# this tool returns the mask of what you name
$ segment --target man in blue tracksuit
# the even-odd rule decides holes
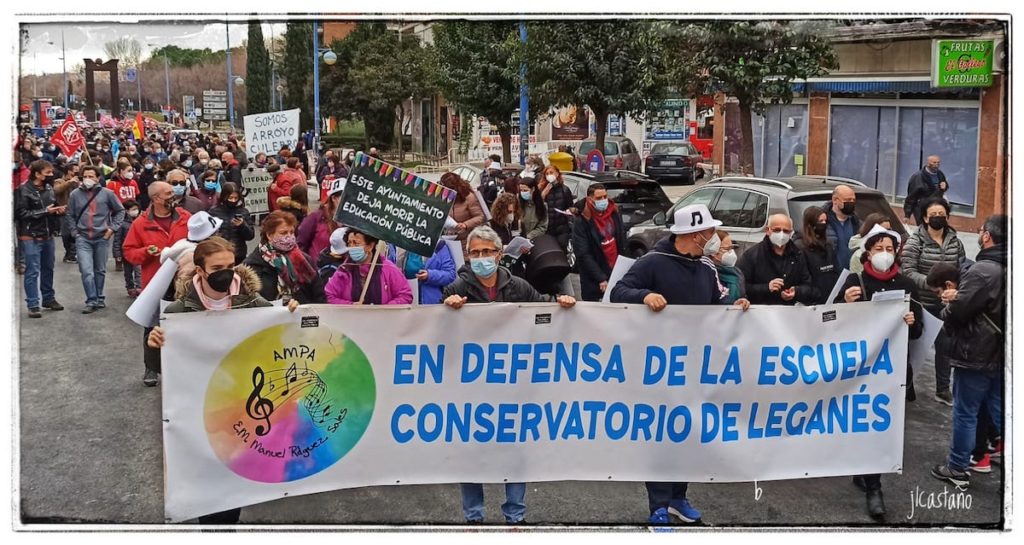
[[[612,288],[611,299],[613,303],[646,304],[652,311],[659,312],[669,305],[707,305],[728,304],[728,291],[719,282],[715,265],[709,258],[717,253],[721,244],[715,229],[723,223],[714,219],[705,205],[699,204],[680,208],[674,215],[674,223],[670,229],[672,234],[658,242],[651,251],[636,262],[625,276]],[[702,514],[691,505],[686,497],[688,482],[647,482],[651,524],[668,524],[670,514],[685,522],[698,522]],[[745,310],[749,307],[749,301],[740,298],[734,304]]]

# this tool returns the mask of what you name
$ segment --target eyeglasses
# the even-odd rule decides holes
[[[168,182],[173,186],[182,186],[186,185],[186,182],[182,181],[183,182]]]
[[[493,249],[487,249],[483,250],[474,250],[467,252],[471,258],[490,257],[496,256],[500,251]]]

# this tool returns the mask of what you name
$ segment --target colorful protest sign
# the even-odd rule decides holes
[[[294,150],[297,144],[299,135],[299,109],[292,110],[246,115],[244,119],[245,145],[245,151],[251,158],[261,152],[274,156],[285,145]]]
[[[72,157],[78,149],[84,145],[85,141],[84,137],[73,117],[67,117],[65,121],[53,135],[51,138],[51,142],[58,147],[65,156]]]
[[[269,187],[273,181],[273,177],[263,168],[247,168],[241,170],[242,178],[242,185],[247,193],[245,196],[245,206],[251,214],[262,214],[269,212],[268,201],[268,191]]]
[[[642,306],[581,303],[568,310],[553,304],[468,305],[457,311],[441,305],[403,307],[313,305],[294,312],[277,308],[164,315],[163,382],[166,518],[173,523],[217,511],[291,496],[364,486],[473,482],[493,483],[565,480],[733,482],[901,472],[908,329],[903,320],[905,301],[802,307],[755,306],[746,312],[724,306],[670,306],[657,314]],[[228,330],[233,336],[210,336],[207,332]]]
[[[432,256],[439,241],[449,211],[456,196],[455,192],[396,166],[359,152],[356,156],[353,168],[344,189],[342,203],[335,217],[340,223],[423,256]]]

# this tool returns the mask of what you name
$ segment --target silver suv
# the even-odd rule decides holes
[[[634,143],[628,138],[620,136],[606,136],[603,151],[606,171],[625,170],[640,172],[642,163],[640,154]],[[578,161],[585,161],[588,153],[596,148],[596,141],[592,138],[582,141],[576,154]]]
[[[905,240],[907,235],[900,216],[894,212],[882,193],[855,180],[837,177],[804,175],[782,178],[723,177],[711,180],[682,197],[666,213],[656,215],[653,219],[636,225],[627,232],[627,244],[630,256],[641,256],[650,250],[658,240],[670,234],[668,227],[672,222],[674,211],[680,207],[692,204],[706,204],[714,217],[723,222],[722,229],[730,233],[739,253],[763,240],[768,217],[773,214],[782,213],[791,217],[796,231],[801,230],[803,211],[810,206],[829,207],[833,189],[839,185],[850,185],[857,195],[856,216],[862,219],[876,211],[886,214],[894,228]]]

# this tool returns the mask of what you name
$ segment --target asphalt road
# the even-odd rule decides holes
[[[158,524],[163,522],[161,390],[142,386],[142,330],[123,316],[130,302],[112,260],[108,263],[107,308],[87,316],[79,313],[85,300],[76,265],[58,262],[64,252],[59,248],[55,287],[66,311],[44,311],[43,319],[28,319],[19,287],[17,328],[20,341],[18,389],[20,466],[16,472],[21,485],[14,493],[23,523],[91,523]],[[927,504],[956,489],[929,476],[929,467],[944,460],[951,432],[950,408],[933,401],[934,373],[930,363],[916,378],[918,401],[908,404],[905,427],[904,473],[884,475],[882,480],[889,513],[887,524],[925,526],[998,524],[1003,514],[1003,475],[999,465],[988,475],[977,475],[956,508]],[[864,497],[846,477],[771,482],[691,485],[689,496],[693,504],[703,512],[704,524],[712,526],[873,526],[866,512]],[[462,521],[458,486],[444,485],[359,488],[285,499],[244,508],[241,522],[255,524],[458,524]],[[547,482],[529,484],[527,520],[544,525],[633,525],[647,522],[646,494],[642,482]],[[503,495],[500,485],[485,486],[488,522],[498,523]]]

